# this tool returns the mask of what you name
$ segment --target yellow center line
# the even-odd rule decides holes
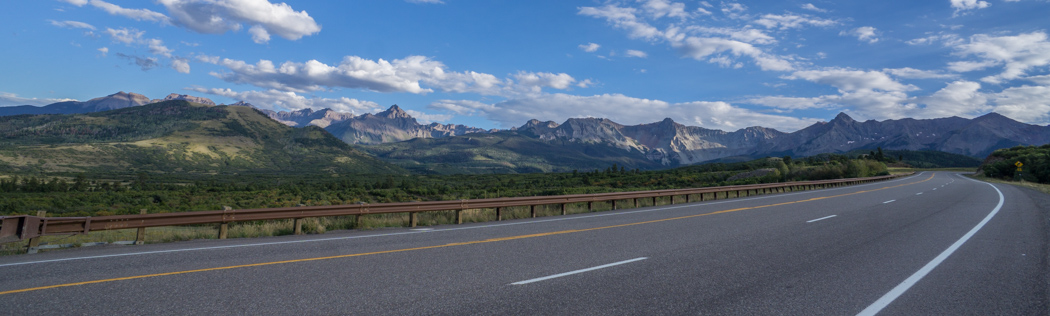
[[[513,236],[438,245],[342,255],[278,261],[239,265],[181,271],[133,276],[62,284],[5,291],[0,292],[0,295],[19,293],[74,286],[166,276],[233,269],[324,260],[384,254],[478,244],[515,240],[539,237],[592,231],[679,220],[719,214],[809,202],[866,193],[905,186],[930,181],[936,174],[932,174],[929,178],[915,182],[830,196],[819,197],[802,200],[757,206],[737,208],[699,214],[631,223],[582,229],[566,230],[542,233]]]

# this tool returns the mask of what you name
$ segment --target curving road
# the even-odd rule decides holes
[[[521,314],[902,315],[1048,315],[1049,195],[1012,186],[979,182],[948,172],[927,173],[874,184],[737,199],[543,218],[414,229],[332,232],[322,235],[230,240],[212,240],[138,246],[89,248],[0,258],[0,314]]]

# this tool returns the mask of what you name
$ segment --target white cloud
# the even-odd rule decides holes
[[[450,120],[455,117],[453,115],[445,114],[431,114],[413,110],[405,110],[409,115],[416,119],[419,123],[424,124],[429,124],[435,122],[446,122]]]
[[[817,7],[811,3],[806,3],[801,6],[802,9],[819,12],[827,12],[827,10],[826,9],[822,9]]]
[[[1032,124],[1045,125],[1050,124],[1050,103],[1046,102],[1050,99],[1050,86],[1031,86],[1026,85],[1018,87],[1005,88],[1002,92],[991,95],[990,97],[995,105],[994,112],[1000,113],[1013,119]]]
[[[270,39],[270,34],[266,30],[266,29],[258,25],[251,27],[248,32],[250,33],[254,42],[260,44],[267,43]]]
[[[841,36],[855,36],[861,41],[866,41],[869,43],[875,43],[879,41],[879,40],[876,28],[869,26],[865,26],[857,28],[847,31],[842,31],[838,34]]]
[[[190,66],[187,59],[183,58],[174,58],[176,59],[172,59],[172,68],[176,70],[177,72],[181,73],[186,74],[190,73]]]
[[[987,105],[987,99],[984,94],[978,91],[982,87],[978,82],[964,81],[961,80],[950,83],[944,88],[929,96],[916,98],[916,102],[927,105],[922,109],[911,113],[911,116],[917,118],[936,118],[953,116],[968,117],[973,117],[986,112],[992,108]]]
[[[968,43],[955,46],[955,55],[965,57],[972,56],[977,57],[978,61],[961,61],[949,63],[949,68],[961,72],[983,69],[989,67],[1003,65],[1003,73],[986,77],[980,80],[988,83],[999,84],[1025,76],[1029,70],[1050,65],[1050,42],[1046,33],[1040,31],[1012,36],[992,36],[981,34],[972,36]]]
[[[952,46],[957,45],[962,43],[964,41],[958,35],[949,33],[942,33],[938,34],[934,34],[926,33],[930,35],[926,36],[927,37],[916,38],[905,42],[910,45],[925,45],[932,44],[937,42],[941,42],[947,46]]]
[[[29,105],[40,106],[47,105],[58,102],[71,101],[76,101],[75,99],[61,98],[30,98],[20,97],[14,93],[0,92],[0,106],[10,106]]]
[[[751,28],[740,29],[724,27],[716,27],[690,26],[686,30],[690,32],[693,32],[705,35],[720,35],[729,36],[729,38],[747,43],[756,44],[771,44],[776,43],[776,39],[760,30]]]
[[[69,3],[71,4],[79,7],[80,6],[86,5],[88,2],[88,0],[60,0],[60,1]]]
[[[52,25],[60,27],[69,28],[78,28],[82,29],[95,30],[95,27],[87,23],[76,21],[62,21],[48,20]]]
[[[104,57],[108,54],[109,50],[108,47],[102,47],[96,50],[101,53],[101,56]]]
[[[590,43],[586,44],[582,44],[578,46],[580,49],[586,52],[593,52],[597,51],[600,47],[600,45],[595,43]]]
[[[570,88],[576,80],[570,75],[563,73],[556,74],[552,73],[541,73],[519,72],[512,77],[521,85],[528,87],[547,87],[564,90]]]
[[[959,11],[968,10],[981,9],[989,7],[991,5],[988,1],[970,0],[950,0],[951,7],[955,9],[954,15],[958,15]]]
[[[239,92],[227,89],[192,87],[187,90],[219,96],[247,102],[259,108],[277,111],[284,110],[292,111],[306,109],[318,110],[328,108],[342,112],[350,112],[356,115],[372,112],[377,112],[382,110],[376,102],[365,101],[343,97],[337,99],[325,98],[312,98],[300,95],[293,92],[286,92],[274,90],[258,91],[245,91]]]
[[[140,41],[145,32],[134,29],[125,28],[117,29],[107,28],[104,32],[110,36],[114,41],[119,42],[126,44],[131,44]]]
[[[759,19],[754,21],[754,23],[764,26],[767,28],[777,28],[782,30],[802,28],[806,25],[822,27],[832,26],[838,24],[838,22],[831,20],[791,14],[778,15],[774,14],[765,14]]]
[[[751,17],[743,13],[747,11],[747,7],[745,5],[738,3],[727,3],[723,2],[721,5],[721,10],[723,14],[732,19],[748,19]]]
[[[122,16],[139,21],[148,21],[165,23],[169,23],[169,18],[163,14],[146,9],[127,9],[114,4],[99,0],[90,0],[90,4],[93,6],[103,10],[110,14]]]
[[[627,50],[626,53],[627,56],[632,57],[643,58],[647,58],[648,56],[646,52],[637,50]]]
[[[894,80],[884,73],[877,71],[868,71],[839,68],[830,68],[819,70],[811,70],[797,71],[788,76],[785,76],[784,79],[796,80],[800,79],[822,84],[830,85],[844,92],[869,91],[889,91],[893,92],[902,91],[911,91],[918,90],[916,86],[902,84]]]
[[[317,33],[321,30],[321,26],[305,11],[296,11],[289,5],[285,3],[274,4],[266,0],[158,0],[159,3],[165,6],[171,16],[172,23],[200,33],[217,34],[242,29],[242,23],[258,29],[250,32],[255,42],[261,42],[271,34],[275,34],[289,40],[297,40],[303,37]],[[267,35],[263,37],[261,31],[265,31]]]
[[[684,19],[692,16],[685,10],[685,5],[682,3],[672,2],[665,0],[649,0],[644,2],[642,6],[645,10],[653,18],[660,18],[665,17],[680,18]]]
[[[751,126],[763,126],[788,131],[796,130],[816,122],[817,120],[765,114],[734,106],[724,102],[701,102],[669,103],[665,101],[635,98],[617,94],[608,94],[589,96],[578,96],[558,93],[539,95],[505,101],[490,105],[474,101],[463,101],[443,100],[430,105],[429,108],[448,110],[461,114],[482,115],[506,127],[520,126],[529,118],[561,122],[569,118],[592,117],[608,118],[618,123],[631,125],[655,122],[668,117],[686,125],[697,125],[707,128],[732,131]]]
[[[144,41],[148,47],[149,51],[153,54],[163,56],[171,59],[173,50],[170,49],[164,45],[162,40],[158,39],[149,39]]]
[[[940,79],[955,78],[959,75],[942,73],[937,71],[921,70],[908,67],[892,69],[888,68],[883,70],[883,72],[891,74],[899,78],[910,79]]]
[[[734,56],[748,56],[754,59],[756,64],[763,70],[772,71],[789,71],[795,68],[790,62],[779,57],[766,53],[750,44],[738,41],[720,38],[687,37],[684,41],[677,43],[673,43],[672,46],[678,49],[683,55],[698,60],[707,60],[707,57],[715,54],[728,53]]]
[[[303,93],[331,88],[345,88],[362,89],[380,92],[402,92],[420,94],[432,92],[436,89],[446,92],[461,93],[475,93],[486,95],[511,96],[526,93],[538,93],[544,88],[569,89],[577,80],[566,74],[520,72],[513,76],[518,82],[508,79],[502,79],[493,75],[471,71],[459,72],[449,71],[443,63],[421,56],[409,56],[403,59],[373,61],[356,56],[347,56],[337,65],[329,65],[316,60],[300,63],[291,61],[278,65],[268,60],[261,60],[255,64],[249,64],[243,61],[207,56],[197,56],[197,60],[225,66],[229,71],[211,74],[228,82],[253,85],[262,88]]]

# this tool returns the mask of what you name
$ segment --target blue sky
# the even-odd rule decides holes
[[[860,120],[961,116],[971,118],[994,111],[1023,122],[1042,125],[1050,124],[1050,0],[840,1],[809,0],[799,1],[462,1],[458,0],[352,1],[174,0],[140,1],[98,0],[6,1],[0,15],[4,32],[0,33],[0,106],[29,104],[40,105],[67,99],[84,100],[126,90],[159,99],[170,93],[192,94],[227,104],[243,100],[265,109],[286,110],[331,108],[356,114],[373,113],[396,103],[424,122],[454,123],[489,128],[509,128],[533,119],[560,121],[573,117],[606,117],[623,124],[650,123],[668,117],[683,124],[730,131],[758,125],[790,132],[844,112]]]

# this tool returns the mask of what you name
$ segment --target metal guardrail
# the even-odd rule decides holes
[[[85,217],[45,217],[24,215],[0,217],[0,243],[12,242],[41,236],[77,234],[103,230],[139,228],[139,239],[144,238],[144,228],[153,227],[204,224],[220,224],[219,238],[225,238],[228,222],[295,219],[295,233],[301,233],[301,219],[315,217],[400,213],[410,213],[409,225],[414,227],[417,223],[417,213],[432,211],[456,211],[456,223],[462,223],[461,211],[471,209],[495,209],[497,221],[502,219],[501,212],[503,208],[510,207],[530,206],[532,218],[536,216],[536,206],[561,204],[561,214],[565,214],[566,204],[577,203],[588,203],[588,209],[593,209],[593,202],[612,202],[612,209],[617,209],[617,201],[634,200],[634,206],[638,206],[638,199],[649,198],[655,199],[662,197],[671,197],[670,204],[675,204],[675,196],[683,196],[686,203],[704,200],[704,194],[711,194],[709,199],[718,199],[721,193],[728,199],[731,192],[735,192],[737,197],[751,195],[752,191],[758,194],[793,191],[841,186],[887,180],[909,174],[874,177],[715,187],[588,194],[439,201],[370,204],[365,203],[345,205],[252,209],[166,213]],[[698,195],[699,199],[689,199],[694,195]]]

